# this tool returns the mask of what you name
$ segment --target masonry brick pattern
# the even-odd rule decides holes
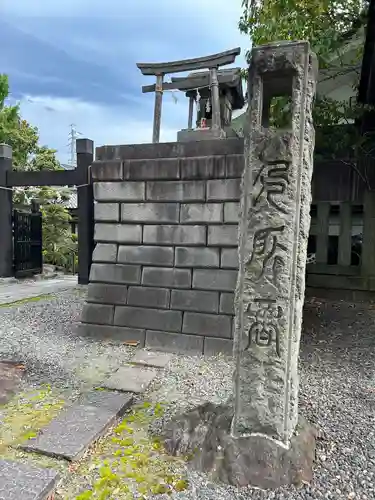
[[[241,177],[244,163],[243,154],[232,151],[241,150],[236,140],[222,140],[220,154],[169,158],[160,157],[160,152],[153,158],[137,158],[127,159],[117,152],[117,159],[102,152],[91,168],[94,185],[95,246],[91,268],[87,302],[84,307],[80,329],[86,334],[139,342],[142,346],[176,352],[213,354],[232,351],[234,314],[233,303],[238,270],[237,233]],[[166,145],[153,145],[162,148]]]

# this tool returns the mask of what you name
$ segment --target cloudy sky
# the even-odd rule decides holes
[[[235,65],[243,66],[245,54],[250,41],[239,33],[237,26],[241,11],[241,0],[160,0],[155,2],[148,0],[1,0],[0,13],[0,45],[7,48],[0,52],[0,71],[9,74],[12,97],[21,101],[22,115],[40,130],[41,142],[58,150],[59,157],[64,163],[69,159],[68,139],[70,124],[74,123],[82,136],[93,139],[96,145],[149,142],[152,136],[153,94],[141,94],[141,86],[153,82],[155,78],[142,76],[136,66],[136,62],[156,62],[202,56],[241,46],[242,52]],[[179,94],[177,105],[170,93],[165,93],[163,105],[161,140],[166,141],[175,140],[177,130],[187,126],[187,103],[183,93]]]

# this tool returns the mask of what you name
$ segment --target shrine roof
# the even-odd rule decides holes
[[[231,89],[231,92],[234,99],[233,104],[233,109],[241,109],[244,105],[244,98],[241,74],[241,68],[228,68],[219,70],[217,73],[219,85],[221,89],[226,88]],[[199,71],[191,73],[185,77],[172,77],[171,81],[177,90],[186,90],[186,95],[189,97],[195,95],[196,90],[209,87],[210,81],[209,71]]]

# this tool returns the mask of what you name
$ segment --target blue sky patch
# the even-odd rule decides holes
[[[136,66],[136,62],[153,62],[202,56],[240,46],[243,50],[235,65],[244,66],[245,52],[250,46],[250,41],[238,32],[238,22],[241,11],[241,0],[192,0],[186,3],[169,0],[126,2],[118,0],[66,0],[56,3],[49,0],[2,0],[2,16],[0,22],[0,45],[7,48],[0,52],[0,65],[3,72],[9,74],[12,98],[21,101],[22,116],[39,127],[42,142],[57,149],[60,160],[67,162],[69,158],[68,137],[70,124],[74,123],[83,136],[93,139],[97,145],[150,142],[152,132],[153,94],[141,94],[141,86],[155,81],[152,77],[143,77]],[[166,92],[163,104],[161,141],[175,140],[177,131],[187,125],[187,102],[183,93],[176,94],[177,102]]]

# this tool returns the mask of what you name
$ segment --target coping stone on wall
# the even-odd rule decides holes
[[[242,138],[191,142],[181,143],[173,142],[169,143],[125,145],[113,146],[102,146],[96,148],[96,159],[101,161],[104,160],[129,160],[171,158],[178,158],[204,156],[227,155],[242,155],[244,150],[244,142]]]

